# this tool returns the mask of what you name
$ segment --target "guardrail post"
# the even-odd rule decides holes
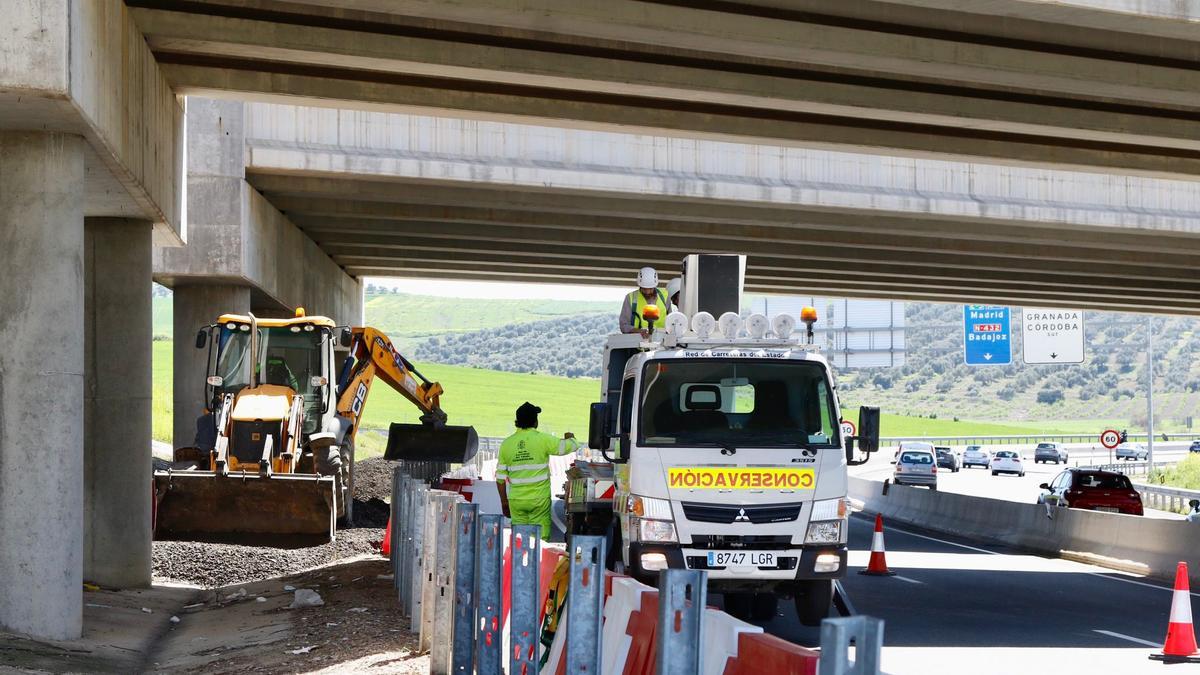
[[[568,553],[570,560],[570,577],[567,597],[566,620],[567,641],[566,645],[567,675],[588,674],[599,675],[601,664],[601,635],[604,586],[605,536],[574,535],[570,538]]]
[[[825,619],[821,625],[821,656],[818,666],[818,675],[874,675],[880,673],[880,662],[884,624],[883,620],[861,615],[852,617]],[[852,640],[856,647],[856,658],[853,664],[849,661],[848,650]]]
[[[407,610],[409,604],[408,599],[411,592],[411,577],[413,565],[412,556],[412,517],[414,484],[410,476],[406,473],[401,476],[399,500],[400,521],[393,521],[393,530],[399,529],[398,572],[395,578],[399,604],[402,609]]]
[[[469,675],[474,674],[474,645],[476,597],[476,524],[479,505],[460,501],[455,507],[455,530],[453,602],[454,606],[452,633],[451,673]]]
[[[454,560],[457,526],[455,518],[456,505],[462,498],[456,493],[442,492],[437,509],[436,561],[432,635],[434,640],[430,650],[430,675],[447,675],[450,671],[453,642],[452,628],[454,613]]]
[[[434,640],[433,631],[434,625],[437,579],[437,542],[440,505],[442,490],[430,490],[424,516],[425,520],[422,569],[421,605],[419,639],[419,649],[424,652],[431,652]]]
[[[392,476],[390,511],[388,523],[390,530],[389,542],[390,552],[390,561],[393,578],[393,590],[398,592],[401,577],[400,568],[402,557],[399,549],[400,533],[402,526],[400,501],[402,477],[402,468],[395,465]]]
[[[477,591],[478,610],[474,625],[476,630],[476,672],[480,675],[501,675],[502,621],[501,611],[502,606],[503,535],[504,521],[503,516],[496,514],[484,514],[479,516],[477,530]]]
[[[412,557],[409,578],[410,586],[407,598],[408,602],[407,611],[411,632],[419,632],[421,613],[421,603],[423,599],[425,542],[426,512],[428,508],[429,490],[425,484],[418,482],[412,500],[412,512],[410,518],[412,541],[410,551]]]
[[[539,578],[540,556],[540,525],[513,525],[510,548],[512,557],[511,574],[510,636],[510,662],[507,672],[516,675],[535,675],[538,671],[540,635]]]
[[[657,631],[656,675],[695,675],[701,672],[701,657],[703,646],[703,614],[706,604],[706,572],[699,570],[667,569],[660,572],[659,581],[659,613]]]

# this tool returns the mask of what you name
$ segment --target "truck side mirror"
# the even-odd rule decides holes
[[[880,439],[879,432],[879,407],[861,406],[859,412],[858,435],[846,438],[845,443],[845,451],[847,464],[852,466],[864,464],[869,460],[870,454],[878,451]],[[855,459],[855,444],[856,440],[860,450],[867,456],[860,460]]]
[[[340,332],[339,341],[340,346],[344,348],[349,348],[352,344],[353,335],[349,327],[343,327]]]
[[[610,405],[606,402],[591,403],[590,409],[589,424],[588,447],[602,451],[608,450],[610,446],[609,422],[610,418]]]
[[[208,329],[200,329],[196,335],[195,346],[198,349],[203,349],[207,343],[208,333]]]
[[[857,439],[859,449],[868,455],[878,451],[880,442],[880,411],[878,407],[870,406],[861,406],[859,412],[858,434]]]

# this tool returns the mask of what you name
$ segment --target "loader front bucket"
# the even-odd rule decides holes
[[[334,538],[337,517],[334,490],[334,477],[302,474],[277,474],[267,478],[254,474],[239,473],[221,476],[209,471],[155,471],[156,538],[223,542],[250,545],[311,545],[328,542]]]
[[[389,430],[388,443],[384,456],[386,460],[403,460],[413,462],[430,462],[465,463],[474,457],[478,448],[478,436],[474,428],[469,426],[440,426],[420,424],[404,424],[392,423]]]

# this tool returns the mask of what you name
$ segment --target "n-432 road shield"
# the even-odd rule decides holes
[[[693,467],[673,467],[668,470],[668,488],[675,489],[760,490],[765,489],[800,490],[808,490],[815,488],[815,473],[813,469],[803,468],[751,468]]]

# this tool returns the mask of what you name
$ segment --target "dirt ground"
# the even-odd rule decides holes
[[[194,542],[155,541],[153,556],[154,588],[134,591],[84,591],[84,638],[75,641],[45,642],[0,632],[0,673],[129,672],[193,673],[207,675],[255,673],[428,673],[428,657],[416,654],[417,639],[400,613],[388,562],[378,553],[389,511],[392,463],[376,457],[356,465],[355,527],[339,530],[335,542],[298,549]],[[291,608],[298,591],[316,591],[323,605]]]
[[[417,636],[410,633],[398,607],[387,561],[376,558],[350,561],[286,577],[205,592],[202,605],[186,608],[149,658],[146,671],[214,675],[242,673],[428,673],[427,657],[416,655]],[[324,605],[289,609],[297,592],[286,588],[316,590]]]

